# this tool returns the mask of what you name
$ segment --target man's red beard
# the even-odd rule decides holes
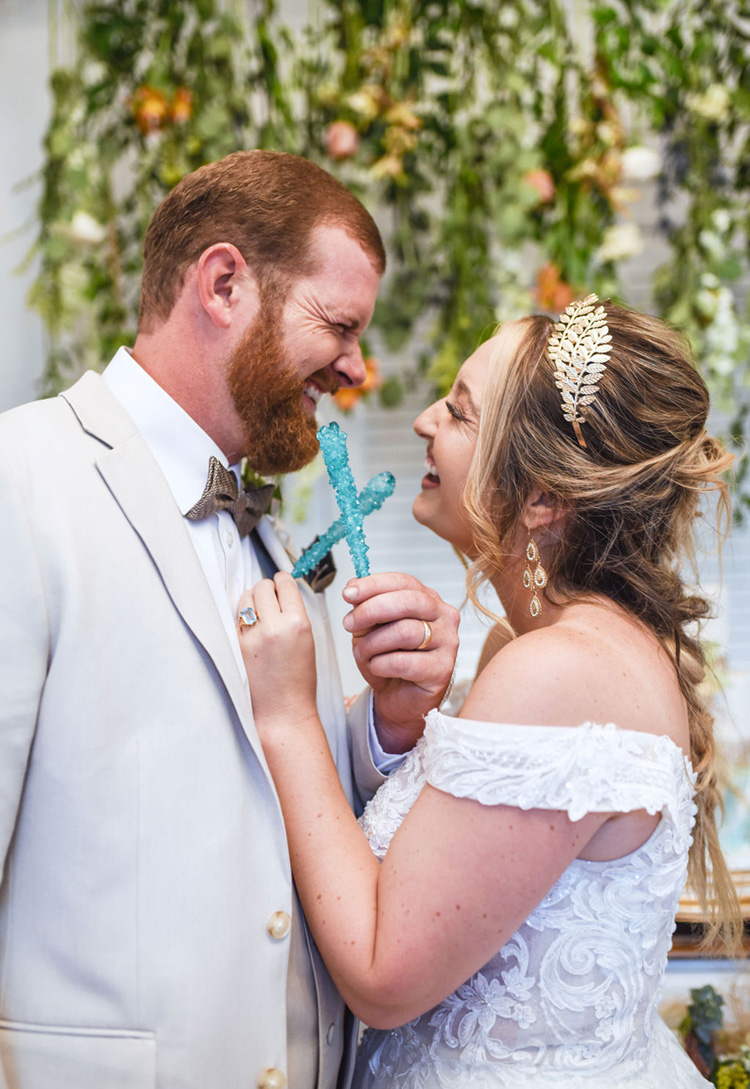
[[[296,471],[311,461],[318,452],[317,420],[306,410],[303,395],[305,386],[311,381],[324,390],[333,393],[339,387],[328,370],[317,372],[302,380],[285,354],[279,312],[261,316],[237,348],[229,366],[228,377],[230,390],[236,410],[244,425],[244,454],[253,469],[264,475]]]

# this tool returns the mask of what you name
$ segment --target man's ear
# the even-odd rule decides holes
[[[230,243],[217,243],[204,250],[197,262],[196,277],[200,304],[212,323],[220,328],[229,328],[241,307],[246,311],[248,306],[254,310],[258,301],[258,288],[256,280],[239,250]]]
[[[561,528],[570,509],[570,504],[549,492],[534,490],[527,498],[523,506],[520,520],[527,530],[533,534],[536,530]]]

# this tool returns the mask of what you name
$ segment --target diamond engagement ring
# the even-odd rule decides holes
[[[253,607],[247,607],[240,611],[238,617],[238,624],[240,628],[245,627],[251,627],[258,623],[260,618]]]
[[[415,649],[418,651],[426,649],[430,644],[432,637],[432,629],[429,623],[423,620],[422,622],[424,627],[424,637],[422,641]]]

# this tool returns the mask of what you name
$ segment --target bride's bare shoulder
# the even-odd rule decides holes
[[[477,677],[493,659],[499,651],[515,638],[510,625],[504,620],[498,620],[490,629],[484,642],[476,668]]]
[[[656,721],[668,732],[679,731],[684,709],[675,672],[659,642],[638,624],[600,608],[569,610],[559,621],[524,634],[502,646],[486,664],[474,684],[462,711],[463,717],[523,724],[576,726],[584,722],[614,722],[623,728],[653,730]]]
[[[552,725],[567,724],[560,719],[561,699],[569,704],[582,684],[589,688],[596,671],[596,649],[588,638],[558,625],[551,625],[542,629],[524,634],[503,645],[484,662],[463,709],[463,715],[481,720],[516,722],[523,724]]]

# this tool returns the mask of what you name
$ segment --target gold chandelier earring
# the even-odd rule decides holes
[[[535,619],[539,617],[542,611],[541,603],[537,593],[537,589],[542,589],[547,585],[548,579],[547,573],[541,563],[539,551],[535,541],[529,529],[529,541],[526,548],[526,557],[527,561],[523,576],[523,586],[532,593],[529,605],[530,616]],[[531,567],[532,563],[536,565],[533,573]]]

